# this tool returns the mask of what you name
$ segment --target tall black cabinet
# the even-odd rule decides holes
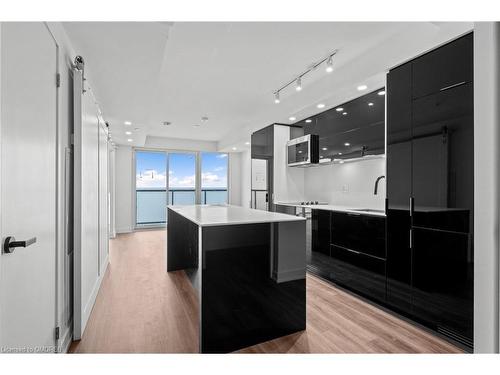
[[[387,78],[387,304],[467,346],[472,347],[473,307],[473,205],[474,196],[473,103],[473,38],[471,33],[391,70]]]

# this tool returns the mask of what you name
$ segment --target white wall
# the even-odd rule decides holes
[[[304,182],[304,168],[293,168],[287,166],[287,151],[286,144],[290,139],[290,127],[282,125],[274,125],[274,138],[273,177],[273,202],[291,202],[304,200],[303,199],[305,193]]]
[[[242,205],[241,194],[241,185],[242,181],[241,166],[241,153],[229,153],[229,179],[228,183],[229,187],[229,193],[228,202],[229,204],[241,206]]]
[[[475,23],[474,42],[474,160],[475,175],[474,214],[474,352],[479,353],[499,353],[499,225],[500,221],[499,212],[499,162],[500,134],[499,130],[500,112],[500,24],[487,22],[489,23]]]
[[[115,224],[117,233],[124,233],[131,232],[134,228],[134,222],[132,205],[133,199],[133,178],[132,174],[133,160],[133,152],[132,147],[128,146],[119,145],[116,150],[115,155],[115,192],[116,196],[115,201]]]
[[[155,148],[173,150],[205,151],[217,152],[217,142],[207,141],[203,141],[184,139],[175,138],[157,137],[147,136],[144,146],[146,148]]]
[[[326,202],[330,204],[350,206],[362,208],[368,208],[383,209],[385,204],[386,188],[385,178],[379,182],[378,195],[373,194],[375,182],[378,176],[385,175],[385,158],[351,162],[340,164],[323,165],[305,169],[305,200],[316,200]]]
[[[247,150],[240,153],[241,155],[240,165],[241,173],[240,171],[241,177],[240,191],[241,197],[241,204],[243,207],[250,208],[251,206],[251,150]]]

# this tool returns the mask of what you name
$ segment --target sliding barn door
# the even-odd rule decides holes
[[[81,70],[75,69],[74,74],[74,340],[81,339],[94,304],[107,263],[108,234],[107,215],[107,132],[90,89],[85,83]]]

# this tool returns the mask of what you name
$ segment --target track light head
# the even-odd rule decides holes
[[[281,103],[280,102],[280,98],[279,91],[277,91],[276,93],[275,91],[275,95],[274,102],[277,104]]]
[[[301,91],[302,89],[301,81],[301,77],[298,77],[296,81],[296,91]]]
[[[333,55],[331,55],[328,59],[326,65],[326,69],[325,69],[327,73],[329,73],[333,72]]]

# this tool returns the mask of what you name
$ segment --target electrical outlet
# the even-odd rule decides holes
[[[342,185],[342,192],[344,193],[348,193],[349,191],[349,186],[347,184],[343,184],[345,185]]]

